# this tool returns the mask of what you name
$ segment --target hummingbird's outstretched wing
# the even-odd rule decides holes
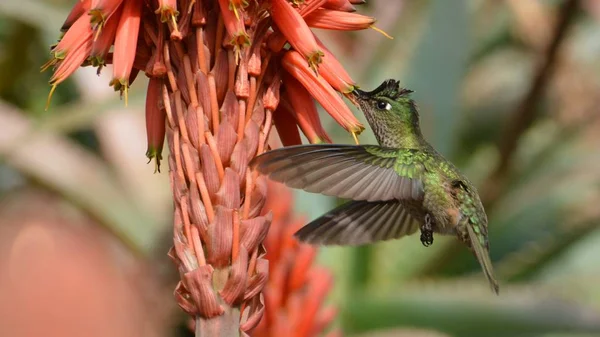
[[[300,241],[312,244],[333,245],[360,245],[385,240],[393,239],[412,234],[419,228],[419,224],[410,214],[408,210],[400,200],[374,202],[362,201],[351,201],[331,211],[298,230],[295,235]]]
[[[423,170],[422,165],[401,163],[398,159],[399,149],[381,147],[372,145],[362,146],[335,144],[318,144],[286,147],[267,152],[253,159],[250,166],[274,180],[285,184],[290,187],[302,189],[309,192],[356,200],[379,201],[390,200],[423,199],[423,187],[421,177]]]

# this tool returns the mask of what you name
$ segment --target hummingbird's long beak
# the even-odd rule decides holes
[[[365,92],[357,88],[356,88],[351,92],[344,95],[356,106],[359,107],[359,104],[361,100],[365,100],[367,97]]]

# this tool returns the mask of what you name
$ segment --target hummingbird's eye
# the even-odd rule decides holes
[[[388,110],[388,111],[393,107],[388,102],[382,101],[377,101],[377,108],[380,110]]]

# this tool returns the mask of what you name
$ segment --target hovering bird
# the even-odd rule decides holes
[[[355,89],[350,97],[363,112],[375,135],[379,145],[316,144],[286,147],[267,152],[255,158],[249,165],[272,179],[293,188],[353,200],[320,217],[299,230],[295,235],[301,241],[312,244],[333,245],[359,245],[403,237],[420,230],[420,239],[424,246],[433,244],[433,233],[457,236],[475,255],[493,291],[498,294],[499,286],[494,277],[492,264],[489,256],[488,223],[486,214],[475,187],[455,166],[436,151],[424,138],[420,130],[418,110],[410,95],[413,91],[400,88],[398,81],[387,80],[371,92]]]

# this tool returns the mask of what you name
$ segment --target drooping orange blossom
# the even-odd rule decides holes
[[[318,333],[335,314],[330,309],[322,321],[314,321],[316,311],[331,282],[329,274],[319,270],[312,272],[322,281],[312,284],[304,279],[315,253],[314,248],[299,246],[291,241],[289,226],[285,230],[286,249],[273,247],[275,251],[287,252],[287,257],[272,255],[270,268],[263,243],[269,229],[277,203],[267,201],[269,189],[265,178],[247,169],[250,160],[269,148],[269,134],[274,125],[283,145],[301,144],[298,127],[312,143],[331,141],[320,122],[315,102],[319,103],[338,123],[355,137],[364,129],[339,95],[354,91],[355,83],[334,56],[312,32],[311,27],[338,30],[355,30],[373,28],[374,18],[355,13],[353,5],[364,1],[334,0],[286,1],[282,0],[79,0],[62,27],[64,34],[52,50],[52,58],[43,68],[53,67],[52,91],[80,66],[91,65],[100,69],[107,64],[113,64],[113,80],[109,83],[127,99],[128,89],[141,70],[149,78],[146,98],[147,156],[155,161],[159,171],[165,135],[169,149],[169,172],[174,200],[174,245],[170,253],[180,272],[181,280],[175,291],[175,296],[181,308],[194,317],[197,335],[210,336],[246,334],[258,326],[267,306],[267,318],[256,332],[261,336],[269,336],[280,328],[268,324],[278,324],[268,310],[311,310],[293,322],[297,336],[310,336]],[[283,274],[291,264],[296,264],[288,289],[277,288]],[[270,270],[273,274],[266,295],[263,291]]]

